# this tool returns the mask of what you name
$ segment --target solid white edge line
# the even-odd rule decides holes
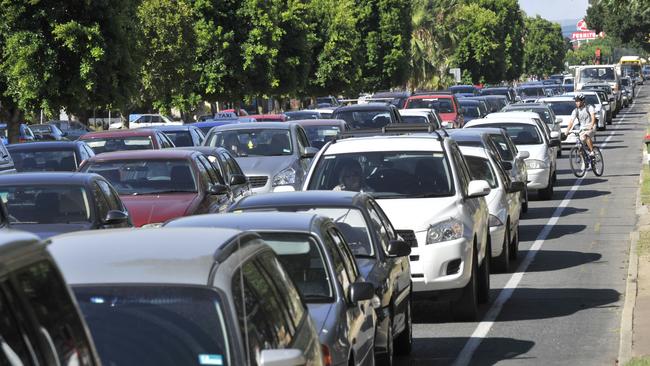
[[[455,366],[465,366],[470,364],[474,354],[494,324],[503,307],[512,295],[522,279],[528,267],[532,262],[553,228],[557,223],[563,212],[580,186],[585,177],[576,179],[576,182],[567,193],[535,240],[524,259],[517,270],[510,278],[482,320],[477,326],[472,334],[460,352],[459,355],[453,364]],[[604,147],[609,143],[616,132],[627,115],[635,107],[636,99],[633,103],[616,124],[614,129],[599,147]],[[641,86],[639,92],[642,90],[643,86]]]

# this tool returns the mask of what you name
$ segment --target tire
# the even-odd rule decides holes
[[[408,298],[406,308],[406,323],[405,328],[395,340],[394,350],[396,354],[401,356],[405,356],[410,354],[412,350],[412,325],[411,306],[411,302]]]
[[[394,363],[394,341],[392,331],[392,320],[389,320],[387,336],[387,343],[386,347],[388,351],[380,357],[378,364],[385,366],[392,366]]]
[[[460,298],[452,305],[451,310],[453,318],[457,321],[468,321],[472,322],[477,320],[478,316],[477,285],[477,254],[474,252],[472,260],[471,276],[469,282],[462,290]]]
[[[493,259],[493,266],[496,272],[502,273],[506,273],[510,271],[511,249],[510,231],[510,227],[509,222],[506,226],[506,231],[502,245],[502,251],[501,255]]]
[[[601,152],[599,148],[597,147],[593,147],[594,157],[592,166],[592,170],[596,176],[602,176],[604,171],[604,160]]]
[[[521,211],[523,213],[527,213],[528,211],[528,193],[527,188],[525,188],[523,193]]]
[[[488,240],[486,248],[486,253],[484,257],[483,261],[479,267],[478,276],[478,290],[477,299],[479,304],[484,304],[489,302],[490,294],[490,270],[491,248],[491,242],[488,235]]]
[[[561,159],[562,155],[562,148],[560,147],[557,152],[557,157],[560,157]]]
[[[538,191],[539,198],[542,200],[551,200],[553,197],[554,191],[554,187],[553,176],[549,177],[549,183],[547,187]]]
[[[510,251],[510,257],[511,261],[513,261],[517,260],[518,256],[519,244],[519,227],[517,224],[517,227],[515,231],[514,238],[512,239]]]
[[[584,176],[586,172],[586,163],[583,155],[577,147],[573,147],[570,152],[569,156],[569,160],[572,172],[576,177],[580,178]]]

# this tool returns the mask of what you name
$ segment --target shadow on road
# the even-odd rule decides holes
[[[610,195],[611,193],[610,191],[590,190],[578,189],[574,194],[572,198],[573,199],[585,199],[598,197],[606,195]],[[565,192],[561,192],[561,196],[562,198],[565,194]],[[556,192],[556,196],[559,192]]]
[[[555,225],[551,231],[548,235],[546,239],[555,239],[574,234],[578,233],[586,229],[586,225]],[[544,229],[545,225],[525,224],[520,226],[520,241],[532,241],[536,240],[541,231]]]
[[[415,338],[413,341],[413,349],[410,357],[396,358],[395,366],[424,366],[449,365],[453,363],[457,357],[461,349],[470,338],[458,337],[437,337],[435,338]],[[509,338],[486,338],[481,340],[480,353],[480,357],[472,359],[471,365],[493,365],[501,361],[518,358],[518,356],[526,353],[536,344],[532,341]]]
[[[608,145],[605,146],[600,148],[602,150],[610,150],[621,149],[625,149],[629,147],[630,146],[625,145],[621,145],[613,146],[608,144]]]
[[[556,187],[572,187],[575,183],[577,179],[577,178],[573,177],[567,178],[558,178],[556,182]],[[584,178],[581,184],[581,186],[591,185],[600,183],[607,182],[607,179],[599,178],[591,178],[587,177],[589,178]]]
[[[556,209],[555,207],[529,207],[528,212],[522,215],[522,219],[528,220],[529,219],[538,219],[549,218],[553,214]],[[573,214],[582,213],[588,211],[588,209],[577,208],[571,207],[566,207],[562,212],[561,217],[569,216]]]
[[[602,262],[598,262],[602,257],[602,255],[598,253],[589,253],[573,251],[540,250],[536,255],[534,260],[526,270],[526,272],[539,272],[561,270],[596,262],[597,263],[604,263]],[[527,251],[520,251],[521,258],[523,258],[527,255]]]

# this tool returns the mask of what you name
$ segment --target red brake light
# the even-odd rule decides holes
[[[332,359],[331,354],[328,347],[325,345],[321,345],[322,350],[323,364],[325,366],[331,366],[332,364]]]

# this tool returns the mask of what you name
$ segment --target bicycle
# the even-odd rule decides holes
[[[583,177],[586,173],[587,169],[591,168],[596,176],[602,176],[604,169],[604,160],[601,152],[599,148],[594,145],[593,150],[594,156],[590,155],[587,145],[581,140],[577,131],[573,131],[569,133],[576,135],[576,145],[570,150],[569,159],[571,168],[574,175],[579,178]]]

